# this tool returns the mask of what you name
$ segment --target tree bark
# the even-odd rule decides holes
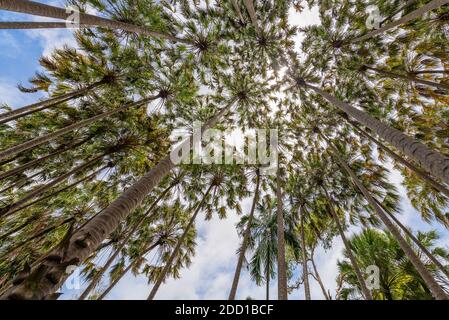
[[[449,0],[433,0],[420,8],[404,16],[397,20],[387,24],[378,29],[372,31],[366,34],[351,41],[353,43],[365,41],[373,37],[386,32],[396,27],[409,22],[410,21],[420,17],[426,13],[439,7],[445,4],[449,3]]]
[[[351,264],[356,274],[363,295],[366,300],[373,300],[371,293],[367,287],[366,283],[361,270],[353,254],[352,249],[345,235],[341,224],[338,216],[334,209],[335,204],[333,200],[328,193],[327,189],[323,185],[322,188],[324,192],[330,209],[331,215],[336,224],[342,240],[346,249],[346,251],[351,262]]]
[[[383,139],[395,147],[428,171],[436,177],[449,184],[449,158],[435,151],[418,141],[413,139],[399,131],[385,124],[364,112],[355,108],[344,102],[339,100],[323,90],[305,83],[306,87],[311,89],[322,96],[332,104],[360,123],[367,127]]]
[[[156,31],[152,31],[147,28],[134,25],[93,15],[79,12],[79,17],[80,19],[79,24],[105,28],[110,29],[119,29],[152,37],[160,38],[175,42],[187,44],[191,44],[190,41]],[[73,13],[67,13],[66,9],[43,4],[31,1],[23,0],[0,0],[0,9],[40,16],[65,20],[70,23],[69,17]]]
[[[266,296],[266,300],[269,301],[270,299],[270,278],[269,265],[269,261],[267,258],[266,265]],[[269,255],[268,253],[267,257]]]
[[[242,13],[240,9],[240,7],[236,0],[231,0],[233,6],[241,22],[244,23],[244,19]]]
[[[365,65],[364,67],[369,70],[371,70],[383,76],[395,79],[399,79],[408,81],[409,82],[413,82],[429,86],[432,86],[439,89],[445,90],[449,90],[449,85],[443,83],[439,83],[422,79],[420,79],[409,74],[404,75],[395,73],[393,72],[380,69],[373,67],[367,66]]]
[[[164,267],[156,282],[153,287],[147,299],[148,300],[153,300],[159,288],[163,281],[165,281],[167,274],[175,259],[178,255],[182,245],[188,234],[196,219],[198,214],[201,210],[205,202],[207,197],[212,189],[214,185],[211,184],[204,195],[201,201],[198,205],[196,209],[184,231],[182,235],[178,240],[174,249]]]
[[[285,233],[284,218],[282,200],[281,180],[280,173],[280,168],[278,163],[278,166],[276,180],[277,214],[277,225],[278,247],[278,296],[278,300],[288,300],[287,281],[287,270],[285,252]]]
[[[107,82],[103,80],[78,90],[73,91],[62,95],[45,100],[26,106],[10,111],[6,113],[0,114],[0,125],[23,117],[41,111],[51,108],[61,103],[66,102],[84,95],[90,91],[96,89]]]
[[[410,246],[402,236],[399,231],[390,220],[379,205],[375,201],[371,194],[357,177],[356,175],[341,157],[338,151],[323,134],[321,134],[327,142],[329,146],[333,151],[333,154],[340,165],[351,177],[352,181],[365,197],[368,202],[373,209],[387,228],[395,238],[400,246],[415,268],[436,300],[448,300],[449,298],[444,291],[432,276]]]
[[[307,254],[305,236],[305,232],[304,217],[305,213],[301,205],[300,211],[301,223],[300,227],[301,231],[301,248],[303,261],[302,264],[303,268],[304,290],[306,300],[311,300],[311,295],[310,290],[309,279],[308,274],[309,274],[307,262],[308,261]]]
[[[259,194],[260,178],[260,174],[259,169],[257,169],[256,184],[253,200],[250,212],[245,231],[244,232],[244,236],[235,272],[231,289],[230,294],[228,300],[235,300],[237,290],[240,276],[245,254],[249,243],[251,232],[251,227],[254,215],[256,205],[258,201]]]
[[[246,7],[252,23],[255,29],[257,34],[260,34],[260,29],[254,5],[253,0],[245,0],[245,5]]]
[[[35,29],[66,29],[75,28],[73,29],[82,28],[89,28],[89,25],[81,25],[68,24],[64,22],[32,22],[24,21],[22,22],[19,21],[15,22],[0,22],[0,29],[14,29],[18,30]]]
[[[154,96],[152,97],[146,98],[137,102],[129,103],[123,106],[95,116],[78,122],[58,130],[52,133],[47,134],[33,139],[18,145],[12,147],[0,152],[0,159],[3,159],[20,152],[28,150],[50,141],[61,136],[70,132],[87,126],[93,123],[102,119],[106,118],[130,108],[135,107],[139,107],[149,102],[158,98],[158,96]]]
[[[426,173],[399,155],[398,155],[392,150],[363,130],[356,124],[352,121],[348,121],[354,128],[364,136],[373,142],[388,154],[390,155],[390,157],[402,164],[409,169],[414,172],[419,177],[429,184],[431,186],[439,191],[445,195],[449,198],[449,189],[444,186],[436,181],[430,176]]]

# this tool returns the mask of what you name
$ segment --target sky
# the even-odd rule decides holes
[[[236,251],[240,243],[235,227],[240,218],[231,211],[225,221],[214,217],[210,222],[200,218],[197,223],[198,235],[196,253],[190,268],[182,270],[180,279],[170,279],[159,288],[156,299],[227,299],[232,281],[237,259]],[[13,107],[22,106],[35,101],[39,98],[39,94],[22,94],[17,88],[17,83],[27,84],[27,80],[37,71],[41,70],[37,60],[42,56],[50,54],[54,49],[66,45],[77,46],[69,30],[30,30],[22,31],[0,30],[0,103],[6,103]],[[316,250],[316,262],[325,287],[334,293],[336,285],[337,269],[336,262],[342,258],[343,245],[340,239],[336,237],[330,250],[326,251],[322,248]],[[149,293],[151,288],[145,277],[127,274],[109,295],[107,299],[145,299]],[[419,213],[414,210],[407,199],[403,196],[402,205],[403,214],[398,218],[405,224],[415,230],[426,231],[436,229],[444,236],[438,243],[448,249],[449,233],[437,224],[428,224],[421,221]],[[265,286],[257,287],[251,280],[248,273],[244,268],[239,285],[237,299],[244,299],[248,297],[255,299],[265,299]],[[305,26],[319,23],[318,10],[314,7],[312,10],[306,9],[301,13],[290,11],[290,23],[299,26]],[[15,13],[0,12],[0,21],[49,20]],[[317,283],[311,278],[312,299],[324,299]],[[398,184],[401,194],[406,194],[400,184],[402,179],[399,173],[393,170],[390,180]],[[304,299],[303,287],[290,293],[290,299]],[[76,290],[65,290],[62,299],[75,298],[81,292]],[[277,299],[277,281],[273,280],[270,290],[272,299]],[[61,0],[43,0],[39,2],[62,6],[65,2]],[[242,205],[243,212],[249,212],[252,199],[246,199]],[[299,50],[302,37],[297,36],[296,49]],[[357,232],[358,228],[350,228],[347,233]]]

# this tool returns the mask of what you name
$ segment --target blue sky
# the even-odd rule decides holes
[[[215,218],[207,222],[201,219],[197,225],[199,233],[197,253],[193,260],[191,268],[182,271],[181,279],[175,280],[171,279],[160,288],[157,299],[226,299],[231,285],[236,261],[236,250],[239,245],[240,241],[235,230],[235,225],[239,219],[234,213],[229,213],[228,219],[221,221]],[[65,44],[75,45],[69,30],[36,30],[22,31],[0,30],[0,103],[7,103],[13,107],[20,106],[35,101],[39,98],[39,94],[28,94],[20,93],[16,86],[18,83],[27,84],[27,79],[40,69],[38,59],[43,55],[48,55],[52,50]],[[332,293],[335,288],[335,279],[337,274],[336,263],[341,256],[343,245],[339,239],[335,239],[332,249],[326,252],[321,248],[316,252],[316,261],[325,285]],[[145,299],[149,292],[150,287],[144,277],[135,277],[128,274],[111,293],[109,299]],[[419,215],[412,207],[408,200],[403,199],[402,203],[403,215],[399,218],[402,222],[416,230],[424,230],[437,229],[445,237],[441,239],[440,244],[448,248],[448,232],[438,225],[430,225],[422,222]],[[239,284],[238,298],[245,298],[249,296],[263,300],[265,293],[264,287],[258,287],[250,281],[248,273],[244,271]],[[318,18],[317,10],[307,10],[300,14],[291,11],[290,23],[302,26],[317,23]],[[4,21],[21,20],[38,20],[39,18],[19,14],[0,12],[0,20]],[[322,299],[322,295],[318,284],[311,279],[312,297],[316,299]],[[290,299],[304,299],[302,288],[290,294]],[[65,291],[63,298],[68,299],[77,296],[80,292],[74,291]],[[399,183],[401,179],[399,173],[395,172],[391,175],[391,180]],[[242,204],[243,211],[248,213],[250,205],[250,198]],[[276,298],[276,280],[271,285],[272,298]],[[39,1],[46,3],[62,6],[64,1]],[[297,42],[297,49],[302,38],[298,37]],[[347,232],[357,231],[356,227]],[[400,192],[404,194],[402,187]]]

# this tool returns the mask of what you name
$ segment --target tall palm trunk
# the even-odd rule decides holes
[[[341,157],[339,152],[323,134],[320,135],[327,141],[329,147],[333,150],[333,154],[340,165],[351,177],[352,181],[363,194],[370,205],[374,210],[386,227],[397,241],[403,251],[415,268],[436,300],[445,300],[449,299],[447,295],[433,277],[431,273],[426,268],[422,262],[407,242],[402,236],[400,232],[389,219],[382,209],[375,201],[373,197],[346,162]]]
[[[331,300],[331,298],[324,285],[317,268],[315,263],[314,256],[314,248],[312,248],[311,252],[311,256],[310,258],[314,272],[314,277],[317,281],[319,284],[323,294],[326,300]]]
[[[177,154],[182,148],[186,144],[190,145],[190,137],[159,162],[156,166],[134,184],[123,192],[121,196],[114,201],[105,209],[73,234],[66,249],[62,253],[61,248],[57,248],[48,255],[40,264],[31,270],[29,276],[24,279],[20,283],[16,283],[13,287],[0,297],[1,298],[44,299],[47,295],[54,293],[62,282],[67,278],[66,268],[69,261],[73,265],[77,265],[83,262],[118,226],[136,207],[142,203],[144,199],[175,166],[171,159],[171,154]],[[203,125],[202,131],[209,129],[213,126],[226,114],[230,111],[237,98],[234,98],[213,117]],[[60,257],[60,261],[55,263],[54,257]],[[28,284],[34,284],[32,288]]]
[[[252,23],[258,35],[259,33],[260,35],[260,29],[254,5],[253,0],[243,0],[245,1],[245,5],[246,7]]]
[[[372,31],[366,34],[351,41],[352,43],[361,42],[365,41],[373,37],[386,32],[398,26],[420,17],[426,13],[439,7],[445,4],[449,3],[449,0],[433,0],[425,5],[393,22],[387,24],[378,29]]]
[[[392,158],[405,166],[414,172],[417,176],[421,178],[430,185],[441,192],[449,198],[449,189],[436,181],[430,176],[425,172],[420,169],[402,157],[398,155],[392,150],[363,130],[354,122],[348,120],[349,123],[359,132],[364,136],[373,142],[384,151],[389,154]]]
[[[9,216],[15,213],[31,206],[37,203],[41,202],[45,200],[53,197],[80,184],[86,181],[89,181],[96,177],[99,173],[110,166],[109,164],[107,165],[102,167],[91,174],[70,184],[63,188],[57,190],[45,196],[39,198],[33,201],[26,204],[20,206],[20,205],[13,209],[10,209],[7,213],[8,217]]]
[[[385,124],[364,112],[355,108],[344,102],[339,100],[323,90],[308,84],[305,84],[306,87],[311,89],[322,96],[332,104],[360,123],[367,127],[383,139],[398,149],[411,159],[412,159],[436,177],[449,184],[449,158],[433,150],[420,142],[413,139],[399,131]]]
[[[445,90],[449,90],[449,85],[447,84],[435,82],[418,78],[414,76],[409,74],[404,74],[406,75],[396,73],[389,71],[384,70],[373,67],[367,66],[363,66],[365,69],[370,70],[376,72],[376,73],[389,78],[405,80],[409,82],[413,82],[429,86],[432,86],[439,89]]]
[[[165,281],[167,274],[173,263],[176,257],[178,257],[181,247],[195,221],[205,202],[207,197],[210,193],[215,184],[212,183],[207,190],[202,199],[191,218],[182,235],[178,240],[175,247],[172,252],[170,256],[152,289],[146,300],[153,300],[159,288],[163,281]]]
[[[265,276],[266,280],[266,300],[269,301],[270,299],[270,280],[269,263],[269,259],[267,259],[266,264]],[[268,251],[267,256],[269,256],[269,252]],[[269,248],[266,249],[269,250]]]
[[[228,300],[235,300],[237,290],[240,276],[246,251],[249,243],[251,232],[251,227],[254,215],[256,205],[258,201],[259,194],[260,178],[260,173],[258,168],[257,170],[256,175],[256,185],[252,204],[244,235],[243,241],[241,246],[238,260],[235,272],[231,289]]]
[[[416,75],[423,74],[449,74],[449,70],[423,70],[419,71],[410,72],[408,73]]]
[[[361,289],[364,297],[367,300],[373,300],[371,293],[367,287],[366,283],[361,270],[353,254],[352,249],[345,235],[339,218],[334,208],[335,203],[328,193],[327,189],[323,185],[322,187],[324,192],[330,209],[331,215],[333,219],[337,226],[338,231],[346,249],[349,258],[352,266],[355,272]]]
[[[151,246],[145,250],[128,265],[111,283],[106,289],[98,298],[97,300],[103,300],[107,295],[129,271],[130,270],[149,252],[153,250],[155,248],[161,244],[157,243],[156,243]]]
[[[47,155],[28,162],[20,166],[0,174],[0,180],[10,177],[10,176],[18,174],[23,172],[28,169],[33,167],[38,164],[41,164],[48,159],[54,157],[71,149],[73,149],[79,146],[80,146],[89,140],[90,138],[79,142],[70,144],[69,145],[59,149]]]
[[[52,187],[61,182],[65,180],[71,176],[86,169],[93,164],[101,160],[106,154],[101,155],[96,157],[78,166],[66,173],[59,176],[48,183],[33,190],[28,193],[23,197],[19,200],[12,204],[11,204],[4,208],[0,209],[0,217],[8,216],[13,213],[11,212],[18,208],[30,200],[40,195],[41,195]]]
[[[115,251],[109,258],[105,264],[100,271],[95,274],[87,288],[85,289],[78,299],[78,300],[82,300],[86,299],[89,294],[95,287],[101,279],[103,275],[113,262],[138,229],[143,225],[145,221],[149,216],[151,217],[156,215],[156,212],[152,213],[154,209],[157,205],[176,184],[172,184],[166,188],[152,204],[146,212],[134,225],[128,233],[126,237],[121,241],[119,245],[115,250]]]
[[[278,257],[277,261],[278,265],[278,300],[288,300],[287,281],[287,270],[285,252],[285,233],[284,216],[283,209],[281,183],[280,170],[279,163],[278,167],[276,179],[276,186],[277,208],[277,226],[278,248]]]
[[[190,41],[156,31],[153,31],[147,28],[131,24],[96,16],[80,12],[79,15],[80,20],[78,24],[105,28],[110,29],[119,29],[130,32],[153,37],[165,39],[171,41],[188,44],[192,44]],[[71,13],[67,13],[65,8],[61,8],[25,0],[0,0],[0,9],[40,16],[51,18],[62,19],[67,21]]]
[[[10,185],[1,190],[0,189],[0,194],[1,194],[6,191],[13,188],[21,188],[31,183],[32,181],[30,180],[42,174],[45,170],[42,170],[38,172],[26,177],[20,178],[15,181]]]
[[[442,263],[423,245],[421,241],[414,236],[412,232],[399,221],[395,216],[395,215],[390,212],[376,199],[374,198],[375,201],[388,215],[403,231],[420,249],[435,265],[446,277],[449,281],[449,273],[446,267],[442,265]]]
[[[300,230],[301,236],[301,245],[302,259],[304,286],[304,291],[306,300],[311,300],[311,295],[310,290],[309,279],[308,262],[306,246],[305,233],[304,227],[305,229],[304,217],[305,213],[301,205],[300,210],[300,215],[301,223],[300,227],[301,231]]]
[[[71,100],[82,96],[106,83],[106,80],[102,80],[83,88],[55,97],[45,100],[4,113],[0,114],[0,125],[23,117],[41,111],[51,108],[57,105]]]
[[[121,107],[112,110],[78,122],[58,130],[52,133],[47,134],[33,139],[18,145],[12,147],[0,152],[0,159],[3,159],[20,152],[28,150],[57,138],[70,132],[87,126],[95,122],[106,118],[130,108],[135,107],[139,107],[153,100],[157,99],[159,95],[147,98],[146,98],[137,102],[129,103]]]
[[[392,19],[398,14],[410,6],[416,3],[418,1],[416,0],[407,0],[407,2],[397,10],[393,12],[390,16],[386,17],[380,24],[381,27],[385,22],[386,22]]]
[[[244,18],[240,9],[240,7],[236,0],[231,0],[233,6],[241,22],[244,23]]]
[[[22,22],[19,21],[15,22],[0,22],[0,29],[15,29],[19,30],[34,29],[57,29],[78,28],[89,28],[89,25],[76,25],[68,24],[65,22],[32,22],[24,21]]]

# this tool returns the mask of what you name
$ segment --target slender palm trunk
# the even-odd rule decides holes
[[[409,22],[415,19],[420,17],[426,13],[439,7],[445,4],[449,3],[449,0],[433,0],[425,5],[393,22],[387,24],[376,30],[370,32],[366,34],[351,41],[352,43],[361,42],[365,41],[373,37],[386,32],[396,27]]]
[[[438,190],[449,198],[449,189],[435,180],[425,172],[420,169],[402,157],[398,155],[392,150],[363,130],[356,124],[352,121],[348,121],[354,128],[364,136],[373,142],[384,151],[390,155],[390,157],[402,164],[408,168],[412,171],[419,177],[429,184],[429,185]]]
[[[28,177],[20,178],[12,183],[12,184],[6,187],[0,191],[0,195],[1,194],[6,191],[13,188],[21,188],[31,183],[32,181],[30,180],[42,174],[45,170],[42,170]]]
[[[244,23],[244,19],[242,13],[240,9],[240,7],[236,0],[231,0],[233,6],[241,22]]]
[[[91,174],[85,177],[70,184],[65,187],[55,191],[47,195],[28,203],[21,206],[18,206],[14,209],[10,209],[7,214],[9,216],[15,213],[45,200],[53,197],[80,184],[84,182],[89,181],[96,177],[99,173],[110,166],[111,165],[106,165],[97,170]]]
[[[398,14],[410,6],[417,2],[417,0],[408,0],[406,3],[397,10],[394,12],[389,16],[384,19],[380,24],[381,27],[385,22],[386,22],[392,19]]]
[[[228,300],[235,300],[237,290],[240,276],[245,254],[249,243],[251,232],[251,227],[254,215],[256,205],[258,201],[259,193],[260,179],[260,175],[259,170],[257,170],[256,185],[252,204],[244,235],[243,241],[241,246],[238,260],[235,272],[231,289]]]
[[[389,219],[382,209],[375,201],[369,192],[346,162],[341,157],[338,151],[323,134],[321,134],[325,139],[332,150],[335,157],[340,166],[350,175],[353,182],[362,193],[370,205],[374,210],[386,227],[395,238],[407,257],[413,265],[436,300],[448,300],[449,298],[444,291],[436,281],[416,254],[407,242],[402,236],[400,232]]]
[[[10,177],[10,176],[18,174],[23,172],[28,169],[33,167],[38,164],[41,164],[48,159],[54,157],[71,149],[73,149],[79,146],[80,146],[89,140],[91,138],[78,142],[79,143],[70,144],[67,146],[59,149],[47,155],[40,158],[38,158],[13,169],[12,169],[0,174],[0,180]]]
[[[266,281],[266,300],[269,301],[270,299],[270,278],[269,265],[269,261],[267,258],[266,265],[265,275]],[[269,254],[266,255],[269,256]]]
[[[129,271],[130,270],[149,252],[153,250],[155,248],[160,245],[159,243],[155,243],[155,244],[151,246],[145,250],[137,257],[121,272],[119,276],[116,277],[106,289],[98,298],[97,300],[103,300],[107,295]]]
[[[54,179],[48,183],[33,190],[28,193],[23,197],[19,200],[12,204],[6,207],[1,209],[0,213],[0,217],[5,217],[10,215],[13,211],[29,201],[34,198],[41,195],[52,187],[61,182],[65,180],[71,176],[86,169],[93,164],[101,160],[106,154],[103,154],[92,159],[78,166],[66,173]]]
[[[422,71],[417,71],[411,72],[409,73],[415,75],[424,74],[449,74],[449,70],[420,70]]]
[[[105,28],[110,29],[119,29],[130,32],[163,39],[180,43],[191,44],[190,41],[159,32],[150,30],[147,28],[134,25],[118,21],[79,12],[79,17],[80,19],[79,24]],[[70,22],[69,18],[72,13],[67,13],[66,9],[43,4],[31,1],[23,0],[0,0],[0,9],[40,16],[51,18],[62,19]]]
[[[287,281],[287,272],[285,252],[285,233],[284,216],[283,209],[281,184],[280,169],[278,164],[277,176],[276,179],[277,188],[276,186],[277,208],[277,226],[278,248],[278,260],[277,258],[278,266],[278,300],[288,300]]]
[[[62,282],[67,278],[66,268],[68,262],[77,265],[83,262],[118,226],[136,207],[142,203],[145,198],[175,166],[171,159],[173,155],[178,154],[187,143],[190,147],[191,136],[176,148],[164,158],[151,170],[134,184],[123,192],[121,196],[114,201],[105,209],[73,234],[65,251],[63,252],[58,248],[51,252],[40,264],[31,270],[29,276],[17,283],[0,297],[0,299],[14,298],[29,299],[43,299],[48,295],[54,293]],[[230,111],[237,98],[234,98],[213,117],[203,125],[202,130],[203,132],[216,124],[225,115]],[[60,262],[55,263],[54,256],[60,256]],[[44,275],[38,277],[35,275]],[[33,283],[32,287],[28,286]]]
[[[87,28],[91,26],[87,25],[80,25],[70,24],[63,22],[28,22],[26,21],[22,22],[18,21],[16,22],[0,22],[0,29],[14,29],[18,30],[35,29],[63,29],[68,28],[66,29],[73,28],[77,29],[80,28]]]
[[[311,295],[310,291],[309,278],[308,276],[309,274],[307,262],[308,261],[307,254],[305,236],[305,232],[304,227],[305,229],[304,217],[305,213],[302,207],[301,205],[300,210],[300,215],[301,223],[300,227],[301,231],[300,230],[301,236],[301,240],[302,264],[303,269],[304,291],[306,300],[311,300]]]
[[[112,110],[78,122],[58,130],[52,133],[47,134],[33,139],[18,145],[12,147],[0,152],[0,159],[3,159],[20,152],[28,150],[50,141],[57,138],[70,132],[87,126],[95,122],[109,117],[113,115],[126,110],[133,107],[139,107],[149,102],[158,98],[160,96],[154,96],[152,97],[146,98],[137,102],[127,104],[121,107]]]
[[[432,86],[439,89],[445,90],[449,90],[449,85],[447,84],[430,81],[418,78],[414,76],[409,74],[404,74],[406,75],[396,73],[389,71],[384,70],[373,67],[367,66],[365,64],[364,68],[376,72],[376,73],[389,78],[405,80],[409,82],[413,82],[429,86]]]
[[[311,260],[312,265],[314,272],[314,277],[317,281],[319,284],[323,294],[326,300],[331,300],[331,298],[324,285],[317,268],[315,263],[314,256],[314,249],[312,248],[310,260]]]
[[[323,90],[305,83],[306,87],[311,89],[322,96],[332,104],[360,123],[367,127],[383,139],[398,149],[411,159],[427,170],[436,177],[449,184],[449,158],[435,151],[418,141],[413,139],[399,131],[385,124],[364,112],[355,108],[344,102],[339,100]]]
[[[89,294],[95,287],[101,279],[103,275],[113,262],[138,229],[142,226],[151,213],[151,217],[156,215],[156,212],[152,213],[154,209],[157,205],[176,184],[172,184],[166,188],[152,204],[150,207],[142,217],[142,218],[137,221],[128,233],[126,237],[121,241],[119,245],[115,250],[115,251],[110,257],[102,268],[99,272],[95,274],[89,285],[83,292],[77,300],[83,300],[87,298]]]
[[[245,5],[246,7],[252,23],[257,33],[260,34],[260,28],[258,22],[256,13],[254,5],[253,0],[243,0],[245,1]]]
[[[207,197],[210,193],[214,185],[215,184],[211,184],[198,205],[196,209],[184,231],[182,235],[178,240],[175,247],[172,252],[162,271],[152,289],[147,299],[148,300],[153,300],[159,288],[162,283],[166,278],[169,271],[176,257],[178,257],[181,247],[195,221],[205,202]]]
[[[367,287],[366,283],[361,270],[353,254],[352,249],[345,235],[339,218],[334,208],[335,203],[328,193],[327,189],[323,185],[322,187],[324,192],[330,209],[331,215],[336,224],[342,240],[346,249],[346,251],[351,262],[351,264],[355,272],[361,289],[364,297],[367,300],[373,300],[371,293]]]
[[[23,223],[16,227],[14,227],[10,230],[0,236],[0,241],[2,241],[7,238],[11,235],[23,229],[28,226],[33,222],[39,219],[39,216],[35,215],[25,220]]]
[[[446,277],[449,281],[449,273],[446,267],[424,246],[421,241],[414,236],[412,232],[399,221],[395,216],[395,215],[390,212],[376,199],[374,198],[375,201],[388,215],[403,231],[420,249],[435,265]]]
[[[106,83],[106,81],[102,80],[86,87],[55,97],[45,100],[26,106],[1,114],[0,115],[0,125],[23,117],[41,111],[51,108],[57,105],[71,100],[82,96]]]

